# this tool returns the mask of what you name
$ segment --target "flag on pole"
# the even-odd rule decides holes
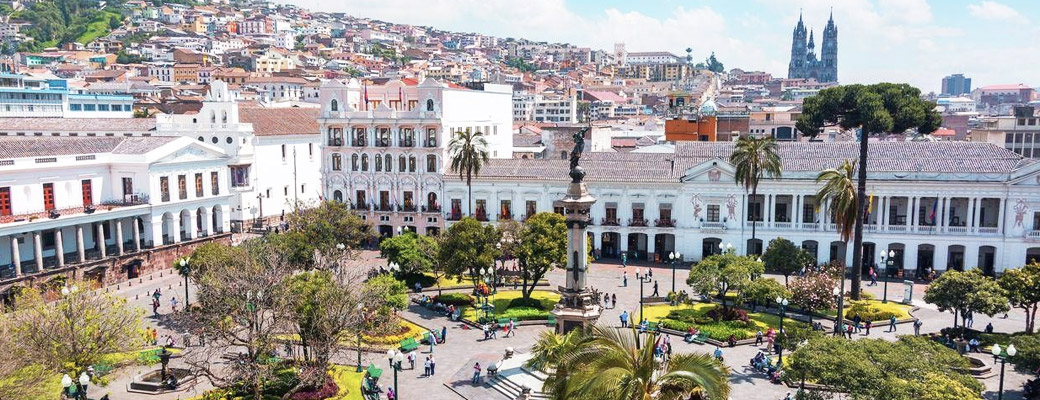
[[[369,100],[367,88],[367,82],[364,86],[363,97],[365,107],[365,110],[368,110],[369,104]]]
[[[933,203],[932,209],[929,215],[929,219],[933,226],[936,222],[938,203],[939,199],[937,195]]]
[[[868,204],[866,210],[866,215],[869,216],[872,212],[874,196],[874,194],[873,190],[872,190],[868,198]]]

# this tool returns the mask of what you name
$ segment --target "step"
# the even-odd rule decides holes
[[[509,376],[499,374],[492,377],[489,382],[492,388],[510,398],[518,398],[522,391],[522,385],[519,383],[511,380]],[[532,388],[531,395],[531,399],[546,399],[549,397],[536,389]],[[514,376],[519,374],[513,374]]]

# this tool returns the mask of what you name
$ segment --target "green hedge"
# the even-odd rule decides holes
[[[417,281],[423,288],[427,288],[435,285],[437,281],[436,277],[429,275],[421,273],[412,273],[414,274],[409,274],[402,277],[409,291],[410,290],[414,290],[415,284]]]
[[[525,299],[521,297],[520,298],[516,298],[510,301],[507,308],[510,309],[521,307],[533,308],[535,309],[544,310],[545,308],[541,300],[532,298]]]
[[[465,293],[446,293],[434,297],[434,303],[438,302],[446,305],[465,306],[471,305],[475,300],[473,296]]]
[[[1035,334],[1031,335],[1022,335],[1013,337],[1011,341],[1015,346],[1017,350],[1017,354],[1010,360],[1019,368],[1024,368],[1030,372],[1035,371],[1040,365],[1040,334]]]
[[[885,310],[879,305],[863,302],[852,302],[844,314],[847,319],[852,319],[858,314],[863,321],[887,321],[894,316],[898,319],[903,317],[902,313],[897,313],[891,310]]]
[[[504,312],[495,314],[495,318],[505,318],[514,319],[518,321],[529,320],[544,320],[548,318],[549,312],[541,309],[530,307],[511,307]]]

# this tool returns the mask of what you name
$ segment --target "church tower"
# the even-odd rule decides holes
[[[822,82],[837,82],[837,29],[833,19],[833,10],[823,34],[823,38],[821,50],[821,71],[819,80]]]
[[[802,78],[806,76],[805,65],[807,49],[806,40],[807,33],[800,14],[798,23],[793,32],[791,55],[789,67],[788,78]]]

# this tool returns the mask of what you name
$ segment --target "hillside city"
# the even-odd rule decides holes
[[[968,70],[935,77],[939,93],[900,83],[843,83],[841,16],[804,13],[771,45],[791,50],[786,73],[732,63],[695,40],[683,51],[639,49],[622,41],[603,49],[405,24],[260,0],[0,0],[0,306],[0,399],[663,399],[1040,399],[1040,335],[1034,327],[1040,298],[1040,99],[1034,82],[973,82]]]

